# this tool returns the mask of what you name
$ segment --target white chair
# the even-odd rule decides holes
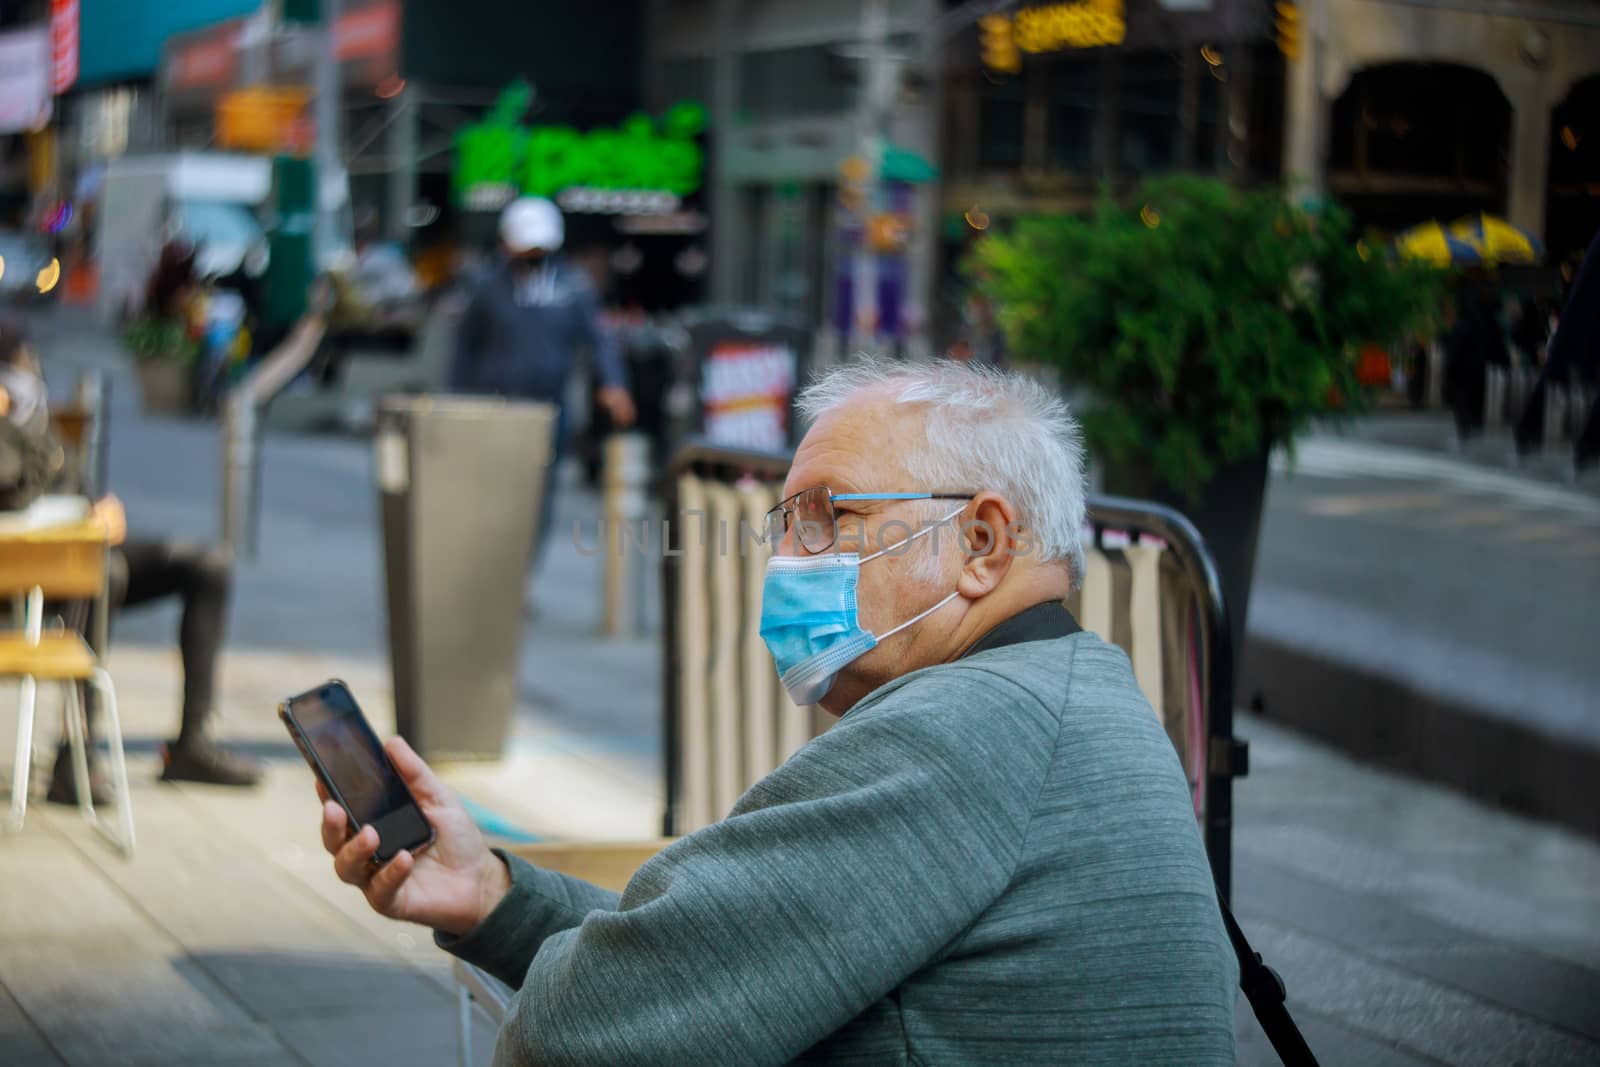
[[[12,596],[21,628],[0,632],[0,677],[19,680],[18,718],[10,808],[3,828],[10,833],[23,827],[28,799],[38,681],[60,682],[65,692],[64,716],[80,810],[85,819],[129,857],[134,848],[134,828],[124,749],[114,687],[91,647],[76,632],[43,629],[45,596],[55,599],[94,599],[104,597],[107,547],[104,528],[87,519],[74,524],[5,535],[0,541],[0,596]],[[118,810],[115,827],[102,821],[93,804],[88,773],[87,726],[77,686],[91,684],[100,695],[109,745],[113,789]]]

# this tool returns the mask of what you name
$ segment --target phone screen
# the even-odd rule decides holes
[[[430,839],[431,830],[350,692],[342,683],[330,683],[290,700],[288,710],[321,766],[322,774],[357,826],[374,824],[380,836],[379,859],[387,859],[402,848],[414,848]]]

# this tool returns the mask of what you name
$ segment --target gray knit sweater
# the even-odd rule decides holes
[[[440,944],[519,989],[497,1045],[496,1064],[780,1064],[788,1061],[874,1063],[1231,1064],[1237,974],[1180,765],[1119,649],[1082,633],[998,648],[904,676],[876,691],[747,793],[722,822],[675,842],[643,866],[619,896],[509,858],[515,886],[494,913],[463,939],[440,936]]]

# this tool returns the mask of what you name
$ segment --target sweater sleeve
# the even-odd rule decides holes
[[[1011,878],[1052,750],[1055,725],[1030,696],[989,672],[939,668],[939,684],[906,684],[856,710],[748,792],[727,819],[670,845],[636,873],[615,909],[600,907],[581,915],[550,900],[565,887],[531,890],[522,897],[534,914],[519,923],[519,953],[540,938],[499,1040],[497,1064],[784,1063],[828,1036],[937,957],[1001,894]],[[995,717],[1030,702],[1036,705],[1009,728],[995,729]]]
[[[436,945],[485,971],[514,988],[520,985],[534,956],[545,939],[555,933],[578,925],[590,911],[618,909],[618,894],[568,876],[535,867],[524,860],[496,849],[495,853],[505,862],[512,877],[511,888],[492,913],[465,935],[458,937],[436,931]]]

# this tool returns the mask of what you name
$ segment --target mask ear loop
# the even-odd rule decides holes
[[[875,641],[879,643],[925,618],[958,596],[960,590],[952,590],[948,595],[920,613],[890,629],[881,635],[875,635]],[[963,512],[965,504],[942,518],[937,522],[914,534],[904,544],[929,532]],[[885,547],[866,559],[874,558],[889,549]]]
[[[933,531],[964,511],[967,506],[963,505],[940,519],[917,531],[903,541],[881,548],[877,551],[859,559],[861,565],[903,545],[908,546],[917,539]]]
[[[880,644],[895,634],[920,621],[958,596],[960,590],[953,590],[952,592],[923,612],[905,621],[882,634],[876,636],[876,641]]]

